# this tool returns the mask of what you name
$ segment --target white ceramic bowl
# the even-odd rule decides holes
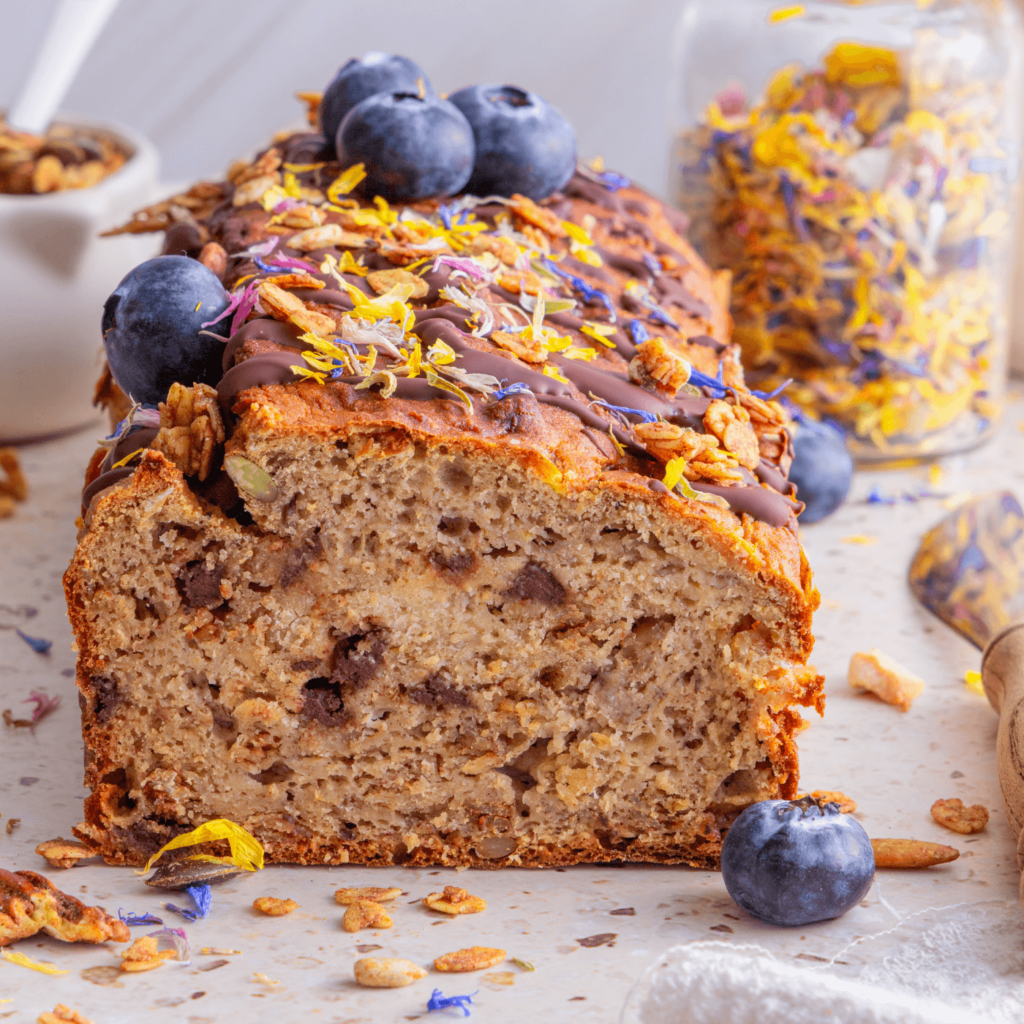
[[[98,424],[101,416],[92,403],[93,389],[102,367],[101,319],[104,301],[123,276],[136,264],[158,253],[160,236],[149,234],[100,238],[99,233],[127,220],[133,211],[155,200],[159,160],[154,144],[129,128],[60,115],[56,122],[101,130],[116,137],[130,155],[124,165],[92,188],[36,195],[0,195],[0,441],[25,442]]]

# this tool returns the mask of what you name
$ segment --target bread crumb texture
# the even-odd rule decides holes
[[[230,518],[192,493],[178,467],[157,451],[144,451],[138,471],[92,501],[65,584],[76,637],[89,796],[77,835],[112,863],[141,864],[167,840],[211,818],[231,818],[260,839],[271,862],[497,866],[632,861],[717,865],[723,829],[750,802],[796,794],[798,705],[823,708],[822,679],[807,664],[816,594],[794,533],[699,502],[680,503],[631,472],[554,472],[540,440],[521,445],[484,436],[455,410],[432,422],[421,404],[392,399],[370,418],[344,397],[352,389],[299,385],[251,390],[226,451],[258,467],[273,483],[259,498],[243,493],[246,515]]]

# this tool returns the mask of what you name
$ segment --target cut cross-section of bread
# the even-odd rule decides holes
[[[253,389],[225,452],[239,479],[257,481],[234,519],[195,495],[178,469],[156,450],[143,453],[140,468],[93,500],[66,584],[79,646],[90,796],[79,834],[112,861],[139,863],[177,832],[209,818],[229,817],[259,837],[270,859],[311,863],[546,865],[623,860],[716,865],[724,826],[751,801],[796,795],[795,705],[821,706],[821,679],[806,666],[815,593],[795,534],[711,504],[679,500],[638,473],[603,470],[598,451],[569,426],[573,415],[524,397],[514,444],[502,418],[468,417],[456,402],[420,403],[309,383]]]

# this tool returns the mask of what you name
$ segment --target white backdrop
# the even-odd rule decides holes
[[[675,0],[219,0],[122,0],[72,87],[65,108],[76,113],[129,124],[153,139],[162,154],[165,178],[174,182],[219,174],[234,159],[301,117],[304,107],[293,99],[294,91],[323,89],[341,63],[372,48],[407,55],[420,63],[439,92],[487,81],[514,83],[538,93],[560,108],[576,129],[581,157],[604,156],[608,164],[663,195],[668,162],[668,100],[672,27],[680,4]],[[0,0],[0,108],[10,106],[40,42],[55,0]]]

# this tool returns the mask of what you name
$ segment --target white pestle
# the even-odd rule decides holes
[[[119,0],[59,0],[42,45],[26,82],[8,114],[8,123],[14,128],[40,135],[47,130],[71,83],[117,4]]]

